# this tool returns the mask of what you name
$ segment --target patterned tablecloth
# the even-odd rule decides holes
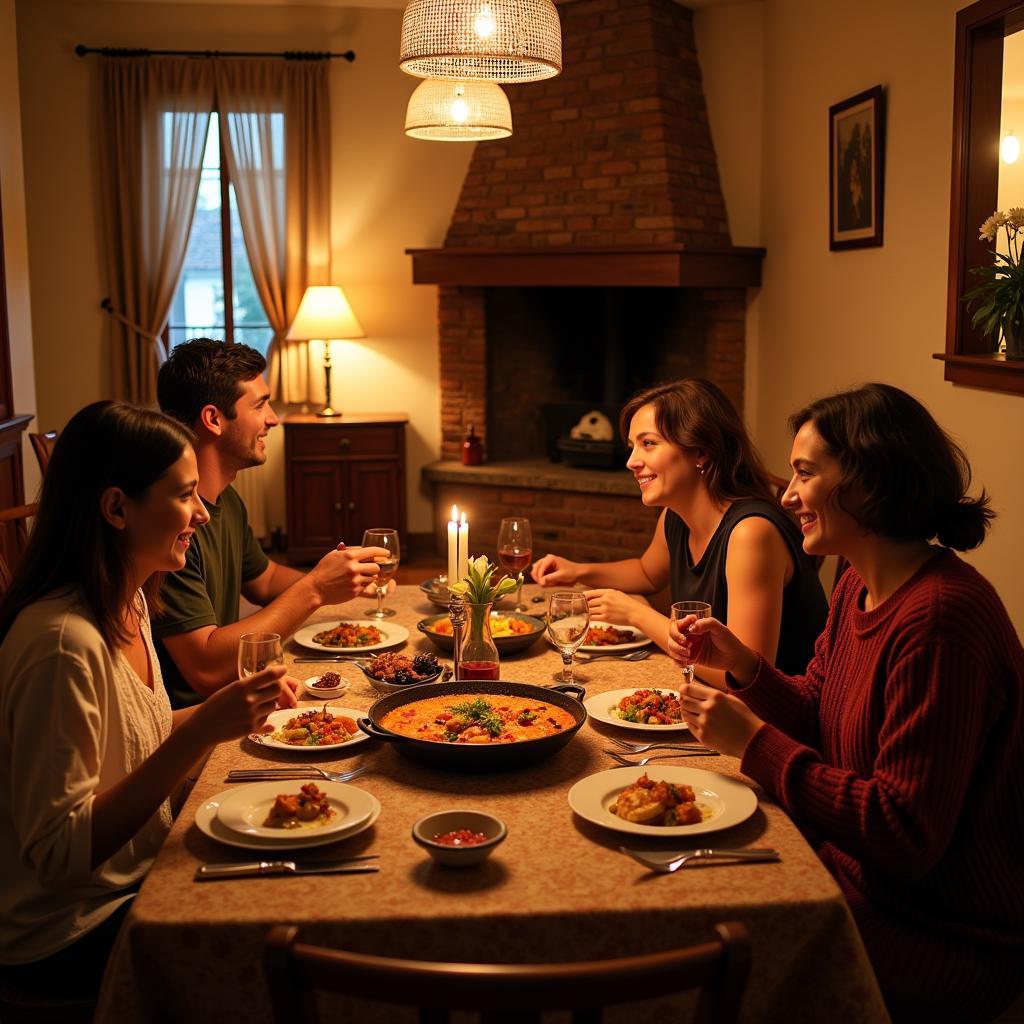
[[[673,875],[654,875],[617,851],[630,838],[576,818],[567,803],[567,791],[579,778],[615,766],[603,751],[609,735],[637,736],[590,720],[560,753],[533,767],[495,774],[464,775],[423,768],[374,739],[322,765],[336,769],[364,762],[370,771],[355,784],[378,797],[384,810],[373,828],[308,857],[380,853],[379,874],[259,878],[199,884],[192,879],[200,863],[260,859],[207,838],[194,824],[195,809],[224,788],[227,769],[309,760],[312,755],[264,749],[246,740],[216,747],[138,896],[106,975],[98,1022],[242,1020],[258,1024],[271,1018],[259,960],[264,936],[278,922],[300,923],[304,939],[359,951],[436,960],[535,962],[598,958],[655,951],[705,940],[715,922],[737,918],[750,930],[754,949],[753,969],[743,1010],[743,1020],[878,1022],[889,1020],[854,923],[836,884],[787,815],[758,789],[759,808],[748,821],[713,836],[714,844],[772,846],[781,852],[782,863],[690,868]],[[437,866],[411,839],[411,825],[424,814],[458,806],[494,812],[509,826],[507,840],[479,867],[458,871]],[[589,694],[625,687],[672,685],[679,679],[674,664],[661,652],[634,664],[603,660],[581,667]],[[561,660],[542,638],[525,653],[502,660],[502,679],[549,684]],[[436,610],[415,587],[401,587],[387,601],[410,632],[407,653],[431,647],[414,623]],[[350,691],[333,703],[368,709],[377,696],[355,666],[302,664],[289,669],[303,679],[334,667],[353,682]],[[665,1020],[666,1005],[647,1002],[607,1015],[611,1021]],[[722,756],[656,762],[705,768],[741,779],[736,760]],[[359,616],[368,605],[366,599],[317,613],[315,622]],[[351,1020],[410,1020],[411,1016],[362,1004]],[[659,840],[666,849],[686,848],[686,841]],[[288,663],[302,650],[287,644]],[[541,588],[524,588],[527,601]]]

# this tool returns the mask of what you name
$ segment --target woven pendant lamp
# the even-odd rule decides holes
[[[500,86],[493,82],[481,80],[469,81],[430,78],[420,82],[410,98],[406,112],[405,131],[407,135],[419,139],[439,141],[479,141],[506,138],[512,134],[512,119],[508,99]]]
[[[414,76],[456,79],[484,79],[497,82],[520,83],[543,80],[557,75],[562,67],[560,22],[553,0],[410,0],[402,18],[400,69]]]

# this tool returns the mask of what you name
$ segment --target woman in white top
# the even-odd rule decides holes
[[[197,468],[189,432],[168,416],[105,400],[88,406],[73,417],[58,440],[45,477],[35,529],[0,608],[0,973],[19,988],[51,991],[56,976],[63,991],[95,992],[121,916],[171,826],[168,797],[212,745],[262,729],[282,690],[280,668],[229,684],[197,708],[171,713],[150,635],[148,612],[157,606],[161,573],[181,569],[192,534],[209,517],[197,493]]]

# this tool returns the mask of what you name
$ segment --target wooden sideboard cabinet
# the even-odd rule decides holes
[[[351,546],[360,545],[364,529],[375,527],[397,528],[403,544],[406,540],[405,427],[409,417],[401,413],[365,413],[323,418],[308,414],[293,414],[284,418],[287,488],[287,554],[290,564],[314,563],[341,541]]]

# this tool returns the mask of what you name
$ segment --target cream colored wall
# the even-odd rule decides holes
[[[334,279],[343,286],[369,337],[347,347],[352,354],[344,373],[335,373],[335,405],[346,411],[407,411],[409,529],[424,533],[432,528],[431,506],[419,482],[421,466],[437,457],[440,441],[435,287],[412,287],[410,262],[403,249],[441,245],[470,156],[470,147],[415,142],[402,132],[405,104],[416,82],[396,68],[401,11],[349,7],[97,2],[90,0],[19,0],[17,8],[31,265],[35,278],[53,286],[33,297],[36,360],[47,368],[45,389],[40,389],[40,420],[48,427],[61,425],[82,403],[109,395],[105,323],[98,307],[103,291],[94,101],[95,60],[74,57],[74,44],[204,49],[355,49],[355,63],[332,62],[333,169],[332,222]],[[284,524],[282,437],[278,430],[270,451],[268,525]]]
[[[976,484],[989,490],[999,515],[988,542],[967,557],[996,585],[1019,631],[1024,627],[1024,564],[1019,551],[1024,522],[1024,489],[1019,440],[1024,432],[1024,398],[954,386],[942,380],[942,364],[931,357],[944,348],[949,223],[954,26],[962,0],[859,0],[857,4],[811,3],[806,0],[768,0],[765,11],[765,57],[763,241],[768,250],[760,309],[760,372],[756,380],[758,414],[754,424],[758,441],[774,466],[784,463],[788,450],[787,415],[815,396],[870,380],[884,380],[914,393],[964,446],[974,466]],[[885,166],[885,234],[882,248],[833,253],[828,250],[828,106],[880,82],[887,88],[888,108]]]
[[[14,0],[0,0],[0,197],[2,201],[3,242],[13,383],[14,411],[19,414],[34,413],[36,409],[36,396],[29,285],[29,259],[26,224],[26,209],[16,39],[16,14]],[[25,469],[25,495],[30,498],[35,495],[39,481],[38,467],[27,440],[23,438],[23,462]],[[29,430],[37,431],[37,423],[30,423]]]

